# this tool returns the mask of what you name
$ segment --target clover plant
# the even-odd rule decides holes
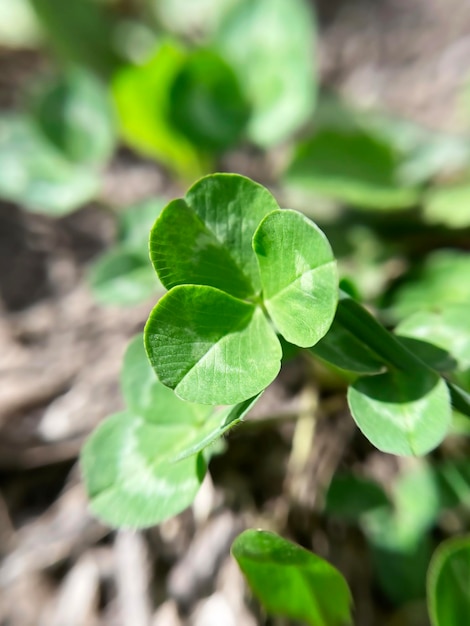
[[[143,337],[150,365],[145,359],[142,347],[132,346],[124,364],[123,385],[129,411],[100,426],[83,453],[89,489],[96,502],[102,490],[109,494],[122,483],[134,491],[149,489],[151,475],[157,485],[151,491],[158,500],[160,473],[178,467],[175,462],[199,454],[211,442],[241,420],[248,407],[278,375],[282,359],[281,339],[309,351],[311,355],[350,373],[348,400],[353,418],[366,437],[380,450],[398,455],[423,455],[439,445],[451,428],[451,401],[460,412],[470,414],[469,394],[457,385],[468,370],[468,363],[461,355],[461,341],[446,341],[446,316],[436,346],[422,340],[430,335],[423,323],[407,322],[398,335],[389,332],[361,305],[339,289],[335,258],[326,237],[312,221],[296,211],[281,209],[268,190],[248,178],[232,174],[213,174],[194,184],[184,198],[171,201],[160,213],[150,233],[150,256],[162,285],[169,290],[150,313]],[[126,507],[126,519],[120,520],[119,513],[106,513],[106,506],[99,507],[100,514],[112,515],[114,524],[149,525],[177,511],[166,504],[159,512],[140,517],[139,508]],[[160,423],[173,430],[173,444],[160,447],[158,427]],[[123,447],[136,458],[132,465],[147,476],[139,488],[139,472],[124,472],[126,454]],[[101,474],[101,452],[112,457],[117,473]],[[169,503],[179,487],[163,488]],[[468,338],[468,325],[460,315],[462,337]],[[445,355],[443,374],[438,371],[443,360],[435,359],[436,350],[440,358]],[[138,434],[150,428],[156,439]],[[191,475],[202,470],[200,465],[193,465]],[[184,473],[168,480],[183,480]],[[188,432],[188,420],[195,425]],[[110,431],[122,433],[111,438]],[[191,445],[185,440],[190,431]]]
[[[465,410],[466,395],[406,347],[406,342],[388,331],[358,303],[339,290],[334,255],[325,236],[306,216],[291,210],[281,210],[271,194],[263,187],[244,177],[228,174],[216,174],[202,179],[192,187],[184,198],[169,203],[156,222],[150,237],[150,256],[161,282],[169,291],[153,309],[145,329],[145,342],[148,356],[160,380],[184,400],[212,404],[223,404],[240,402],[262,391],[276,376],[280,368],[281,346],[278,335],[340,368],[359,374],[349,388],[348,398],[352,414],[361,430],[379,449],[396,454],[424,454],[437,446],[448,432],[451,418],[450,392],[460,399],[460,410]]]
[[[461,307],[455,306],[436,317],[429,313],[403,321],[395,333],[386,329],[371,313],[339,287],[335,256],[324,233],[305,215],[289,209],[281,209],[269,190],[247,178],[236,174],[213,174],[198,180],[184,196],[155,211],[156,220],[150,232],[150,259],[164,288],[168,290],[151,312],[143,334],[131,343],[124,359],[122,382],[126,410],[103,421],[87,443],[82,454],[82,468],[93,512],[113,526],[142,527],[156,524],[186,508],[192,502],[203,479],[214,442],[239,423],[282,368],[283,346],[293,346],[347,374],[349,407],[359,429],[378,449],[397,455],[423,455],[439,446],[451,428],[452,407],[469,417],[467,344],[470,331]],[[268,611],[327,626],[350,623],[350,591],[338,572],[321,560],[273,535],[250,531],[237,539],[232,550],[254,591]],[[416,489],[433,494],[427,474],[413,478],[395,493],[395,512],[380,489],[366,485],[363,503],[357,503],[356,517],[366,514],[364,526],[377,555],[392,545],[401,550],[403,558],[419,558],[426,568],[430,544],[416,540],[429,529],[441,505],[432,496],[420,515],[407,517],[409,495]],[[338,604],[332,604],[322,590],[335,590]],[[457,323],[458,339],[449,330]],[[280,593],[282,588],[292,588],[292,595]]]

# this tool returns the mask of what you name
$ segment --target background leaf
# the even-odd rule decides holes
[[[433,556],[429,569],[427,585],[428,597],[428,605],[432,626],[460,626],[466,623],[470,614],[470,536],[465,536],[446,540],[440,545]]]
[[[431,310],[439,310],[450,304],[470,302],[470,282],[467,278],[470,274],[470,255],[466,252],[454,249],[440,249],[428,255],[423,266],[414,270],[409,276],[404,277],[403,284],[392,293],[391,300],[391,309],[394,316],[398,319],[402,319],[418,311]]]
[[[470,183],[462,183],[451,186],[438,187],[430,190],[425,196],[424,213],[426,220],[431,223],[443,224],[451,228],[463,228],[470,227]]]
[[[412,206],[417,203],[419,196],[415,188],[401,184],[398,173],[398,156],[391,146],[375,136],[357,128],[324,128],[315,133],[312,137],[299,145],[284,178],[287,185],[301,188],[319,195],[323,195],[345,203],[364,208],[385,209],[400,209]]]
[[[170,95],[172,84],[186,61],[187,53],[179,44],[167,40],[157,50],[153,56],[141,65],[122,67],[114,74],[112,90],[124,139],[132,147],[143,154],[157,159],[169,167],[182,178],[191,180],[205,173],[208,166],[203,157],[191,143],[171,122],[171,100]]]
[[[99,187],[99,178],[97,173],[71,163],[45,139],[29,118],[17,116],[6,116],[0,120],[0,197],[18,203],[35,212],[40,212],[55,216],[63,215],[83,205],[97,194]]]
[[[212,443],[240,421],[257,400],[258,396],[236,405],[223,408],[185,402],[176,396],[173,391],[158,381],[145,352],[143,338],[139,333],[129,345],[124,359],[121,380],[123,394],[129,409],[159,427],[167,441],[167,450],[164,455],[174,461],[197,453]]]
[[[100,303],[110,305],[132,305],[144,300],[157,293],[161,287],[153,269],[148,254],[148,242],[149,232],[155,220],[161,211],[163,202],[157,199],[151,199],[127,208],[119,215],[118,224],[118,242],[94,262],[90,268],[88,275],[88,279],[95,297]]]
[[[93,75],[78,67],[70,68],[62,77],[43,86],[33,102],[32,113],[41,130],[50,142],[69,160],[76,163],[94,165],[104,164],[112,155],[115,144],[115,135],[114,112],[104,87]]]
[[[350,521],[358,522],[363,516],[378,508],[390,506],[390,502],[386,494],[380,485],[369,479],[349,474],[342,473],[334,476],[329,486],[325,499],[325,511],[329,515]]]
[[[315,97],[314,69],[313,65],[312,16],[306,3],[301,0],[243,0],[227,12],[215,33],[214,42],[223,55],[233,66],[253,108],[253,113],[248,128],[249,137],[260,146],[267,147],[284,140],[308,120],[312,113]]]
[[[0,4],[0,41],[3,46],[9,48],[26,48],[31,47],[39,43],[41,39],[41,29],[36,14],[32,8],[30,0],[3,0]]]
[[[208,49],[201,49],[190,52],[185,63],[176,76],[170,91],[171,106],[170,115],[173,125],[196,146],[209,151],[220,151],[233,145],[239,140],[243,133],[250,114],[249,106],[232,69],[216,52]]]
[[[352,623],[350,610],[351,596],[348,586],[342,575],[331,565],[322,559],[306,550],[268,531],[247,530],[237,537],[232,546],[232,552],[253,591],[268,613],[281,615],[307,623],[313,626],[344,626]]]
[[[196,32],[204,38],[215,29],[228,9],[239,2],[241,0],[146,0],[157,17],[158,21],[164,28],[170,32],[178,34],[188,38],[193,37]]]
[[[159,283],[149,260],[145,260],[142,256],[121,246],[117,246],[106,253],[95,262],[88,273],[88,280],[94,296],[98,302],[104,305],[131,306],[149,298],[158,291]]]
[[[470,318],[467,304],[455,304],[442,307],[439,312],[427,311],[418,312],[401,322],[394,331],[401,337],[412,338],[425,341],[447,352],[454,360],[452,370],[456,367],[462,371],[470,369]]]
[[[399,475],[392,486],[391,492],[392,506],[377,508],[361,517],[360,524],[371,547],[373,564],[380,586],[395,605],[404,605],[414,600],[424,598],[426,574],[432,552],[433,543],[430,532],[436,522],[442,507],[440,488],[432,466],[420,460],[411,469]]]
[[[47,34],[48,39],[52,47],[61,59],[81,63],[91,67],[105,75],[109,74],[120,62],[120,56],[114,46],[114,24],[110,14],[94,0],[81,0],[77,2],[67,3],[66,11],[62,0],[30,0],[40,22]]]
[[[298,212],[287,210],[278,210],[271,213],[261,222],[253,238],[253,248],[257,256],[263,288],[263,298],[264,304],[277,329],[287,341],[302,347],[307,347],[313,345],[326,334],[334,318],[338,296],[338,281],[336,263],[329,243],[325,236],[315,224]]]
[[[184,402],[171,390],[158,381],[145,353],[143,338],[140,333],[131,341],[125,354],[121,377],[121,384],[128,411],[107,418],[95,431],[82,450],[81,462],[86,486],[94,513],[112,526],[144,527],[156,524],[178,513],[191,504],[204,477],[206,466],[201,451],[239,422],[253,405],[257,397],[237,405],[220,409],[209,406]]]

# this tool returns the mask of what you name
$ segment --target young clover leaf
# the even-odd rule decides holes
[[[173,392],[158,381],[145,353],[141,334],[129,344],[124,360],[121,383],[127,410],[106,419],[95,431],[83,448],[81,460],[85,483],[90,499],[92,512],[112,526],[143,527],[156,524],[180,512],[192,503],[206,472],[206,455],[201,451],[240,421],[256,400],[257,396],[239,404],[221,409],[183,402]]]
[[[449,391],[458,397],[459,406],[465,409],[466,403],[463,390],[448,388],[445,381],[424,362],[420,360],[421,352],[416,355],[397,337],[388,331],[365,309],[346,294],[341,292],[334,323],[326,337],[310,351],[336,366],[367,375],[360,376],[348,390],[348,400],[351,413],[361,431],[377,448],[386,452],[399,455],[424,454],[437,446],[444,438],[450,426],[451,414]]]
[[[331,287],[338,282],[336,263],[329,243],[322,231],[306,217],[296,211],[278,210],[271,213],[263,220],[254,236],[253,244],[258,260],[263,288],[264,304],[276,326],[286,340],[302,347],[308,347],[313,345],[326,334],[332,323],[338,299],[337,290]]]
[[[184,199],[173,201],[165,208],[150,234],[150,256],[162,284],[168,289],[180,284],[197,284],[217,287],[236,297],[246,298],[255,296],[261,287],[257,261],[252,249],[253,235],[260,222],[268,213],[279,208],[277,202],[266,188],[245,177],[233,174],[214,174],[203,178],[190,188]]]
[[[351,610],[352,598],[347,584],[340,572],[327,562],[297,545],[270,532],[258,530],[247,530],[237,537],[232,546],[232,553],[246,578],[253,592],[258,598],[268,613],[285,616],[313,626],[345,626],[352,623]]]
[[[451,422],[451,408],[448,389],[444,380],[431,371],[417,369],[413,372],[397,370],[378,375],[360,377],[348,390],[348,400],[351,412],[359,428],[378,449],[395,455],[424,455],[439,445],[448,432]]]
[[[260,185],[244,177],[231,174],[215,174],[203,178],[190,189],[185,198],[171,202],[156,222],[150,237],[150,256],[163,285],[170,289],[152,311],[145,329],[145,343],[149,359],[160,380],[185,400],[210,404],[224,404],[241,402],[259,393],[273,380],[279,371],[282,351],[275,329],[290,342],[300,346],[311,346],[326,333],[333,319],[337,301],[337,278],[334,258],[326,238],[313,223],[294,211],[281,211],[271,194]]]

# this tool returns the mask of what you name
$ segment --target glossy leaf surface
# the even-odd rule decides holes
[[[359,352],[360,359],[370,363],[370,353],[376,356],[379,361],[400,370],[404,368],[411,369],[418,369],[422,366],[394,335],[384,328],[368,310],[341,290],[335,318],[335,328],[340,328],[346,332],[347,336],[352,335],[355,339],[353,346],[358,342],[367,349]],[[332,363],[341,367],[341,360],[337,355],[338,349],[335,354],[330,351],[332,357],[337,359]]]
[[[151,313],[145,329],[145,344],[150,361],[161,381],[185,400],[210,404],[233,404],[247,399],[262,391],[275,377],[279,371],[282,352],[278,339],[261,309],[253,304],[239,300],[213,287],[182,285],[174,288],[163,297]]]
[[[248,130],[251,139],[260,146],[268,147],[286,138],[308,120],[313,111],[315,91],[313,60],[314,56],[312,36],[312,16],[306,3],[301,0],[244,0],[235,5],[232,10],[227,12],[216,31],[214,42],[223,55],[233,66],[253,108]]]
[[[331,565],[319,557],[296,545],[270,532],[253,530],[247,530],[237,537],[232,546],[232,552],[254,593],[268,613],[285,616],[313,626],[345,626],[352,623],[350,608],[352,601],[348,586],[342,575]]]
[[[360,377],[348,390],[348,400],[352,415],[361,431],[379,450],[398,455],[423,455],[438,446],[447,434],[451,421],[451,412],[449,394],[446,384],[439,376],[429,371],[417,369],[414,375],[407,371],[394,371],[372,376]]]
[[[432,626],[460,626],[466,623],[470,614],[470,536],[464,536],[447,540],[440,545],[433,556],[428,572],[427,589],[428,605]]]
[[[203,178],[191,187],[184,199],[172,201],[165,209],[152,230],[150,238],[150,256],[162,284],[168,289],[181,284],[202,284],[216,287],[238,297],[254,296],[261,288],[258,266],[252,247],[253,235],[261,219],[271,211],[278,208],[277,202],[265,188],[247,178],[231,174],[216,174]]]
[[[326,334],[333,320],[337,304],[338,294],[338,282],[336,264],[331,248],[325,236],[315,224],[298,212],[286,210],[277,210],[269,214],[261,223],[253,238],[253,247],[257,255],[263,288],[263,300],[267,310],[277,329],[287,341],[302,347],[312,346]]]

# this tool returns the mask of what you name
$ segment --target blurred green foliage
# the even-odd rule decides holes
[[[148,257],[148,234],[156,218],[163,207],[163,201],[151,199],[127,208],[118,215],[117,238],[115,244],[92,264],[89,271],[88,278],[93,293],[97,301],[104,305],[115,305],[119,306],[132,305],[149,298],[162,290]]]
[[[327,234],[337,258],[341,277],[347,281],[356,298],[365,300],[388,326],[394,326],[402,344],[447,379],[455,410],[460,404],[452,383],[462,386],[461,394],[470,391],[470,333],[467,312],[470,306],[470,141],[467,135],[444,135],[378,111],[358,110],[323,90],[316,75],[316,23],[307,0],[144,0],[134,3],[93,0],[0,0],[0,47],[8,49],[26,49],[48,59],[47,70],[14,111],[0,111],[0,198],[32,211],[58,217],[100,199],[104,172],[123,146],[165,168],[175,183],[189,183],[224,166],[227,155],[254,154],[269,165],[282,154],[271,181],[286,204],[313,217]],[[425,573],[435,544],[434,532],[447,533],[440,519],[450,507],[464,520],[468,512],[470,484],[467,467],[443,447],[444,461],[431,460],[387,489],[369,479],[352,475],[334,477],[327,496],[326,513],[358,525],[369,542],[379,583],[391,602],[398,606],[424,596]],[[88,279],[97,300],[104,304],[134,304],[157,293],[160,288],[148,259],[147,234],[165,202],[152,199],[138,206],[109,207],[116,217],[117,244],[91,266]],[[316,358],[361,377],[352,385],[369,404],[356,407],[356,413],[366,417],[371,402],[389,403],[372,386],[383,375],[383,361],[361,341],[351,327],[333,324],[332,332],[312,350]],[[463,624],[459,606],[467,610],[468,596],[457,598],[452,563],[465,567],[469,546],[456,543],[438,553],[427,585],[433,626]],[[109,435],[125,445],[127,438],[140,441],[145,459],[154,452],[145,443],[149,427],[146,416],[127,399],[129,411],[107,421],[88,449],[89,459]],[[90,464],[88,477],[98,495],[106,481],[113,485],[116,509],[123,505],[119,475],[96,476]],[[205,471],[205,460],[200,453],[191,464],[192,480],[176,508],[190,502]],[[391,381],[410,399],[417,384],[411,379]],[[469,428],[454,411],[454,432],[468,438]],[[154,523],[172,511],[144,510],[147,523]],[[178,485],[184,475],[168,471],[168,484]],[[129,467],[141,469],[141,457],[128,455]],[[219,414],[214,421],[214,433],[223,431]],[[100,515],[106,508],[97,497],[94,506]],[[139,429],[128,416],[138,412]],[[377,426],[362,424],[369,435]],[[110,467],[116,469],[116,458],[111,458]],[[465,407],[469,397],[459,396]],[[417,439],[423,436],[417,423]]]

